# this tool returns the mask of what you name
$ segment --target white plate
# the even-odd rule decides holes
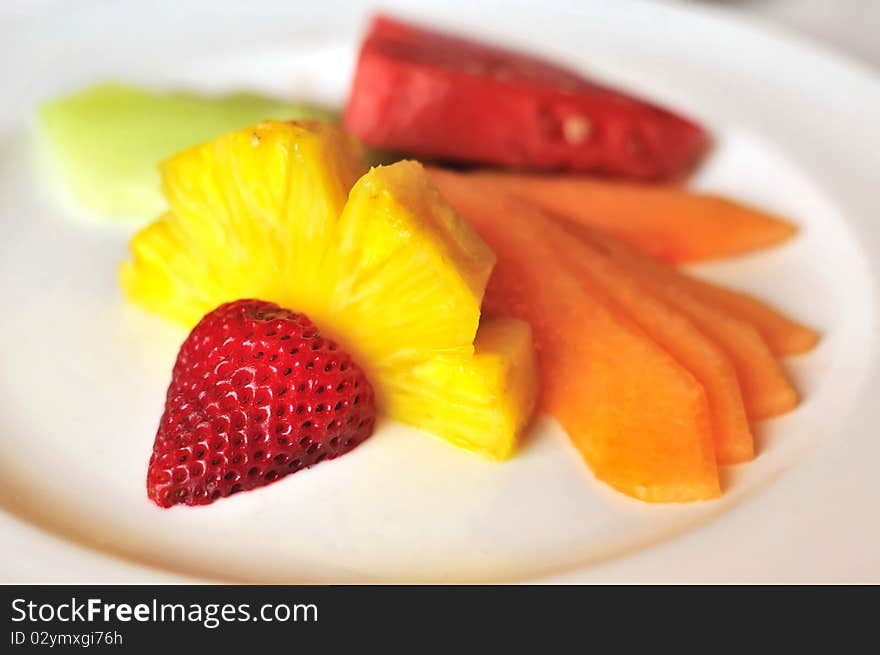
[[[199,509],[158,510],[144,496],[144,471],[181,331],[126,305],[114,281],[129,231],[68,221],[30,173],[26,121],[37,101],[102,78],[219,88],[253,87],[321,99],[342,99],[366,10],[345,2],[262,2],[253,11],[251,3],[210,3],[211,11],[193,3],[96,3],[40,20],[14,19],[7,22],[1,59],[14,64],[0,89],[0,300],[0,535],[0,581],[136,581],[197,579],[270,582],[357,581],[583,580],[880,581],[880,488],[873,473],[880,458],[877,343],[878,183],[880,179],[880,85],[870,72],[812,45],[705,9],[625,2],[556,4],[519,2],[409,3],[407,14],[546,53],[690,112],[719,135],[719,147],[695,181],[700,187],[716,189],[794,217],[803,225],[802,235],[785,248],[701,268],[700,273],[758,293],[825,332],[816,352],[786,362],[806,399],[796,413],[759,425],[760,454],[754,463],[725,471],[726,494],[717,502],[659,508],[628,500],[597,483],[552,420],[541,420],[523,453],[506,465],[491,464],[408,429],[387,424],[353,454],[264,488]]]

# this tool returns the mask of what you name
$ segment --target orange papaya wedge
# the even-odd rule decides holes
[[[692,312],[686,313],[653,290],[640,276],[602,253],[588,242],[575,239],[557,239],[552,229],[548,234],[554,248],[562,259],[577,272],[579,279],[606,292],[606,303],[620,308],[652,338],[692,373],[705,389],[712,417],[716,458],[719,464],[734,464],[754,459],[754,443],[736,368],[728,354],[691,319]]]
[[[591,230],[578,229],[579,236],[600,249],[608,259],[638,278],[647,290],[682,312],[704,333],[711,338],[727,353],[736,370],[748,416],[756,420],[776,416],[792,410],[799,404],[799,396],[773,352],[756,328],[750,323],[730,313],[716,303],[706,301],[705,296],[694,292],[699,281],[664,264],[639,253],[618,240]],[[724,290],[714,286],[710,289]]]
[[[473,226],[499,257],[484,298],[485,312],[518,317],[531,323],[543,381],[541,408],[556,417],[598,479],[628,495],[650,502],[691,501],[718,497],[720,492],[710,409],[703,386],[684,366],[621,312],[612,311],[602,298],[604,291],[585,282],[583,276],[559,256],[553,241],[567,242],[572,238],[557,224],[529,215],[523,204],[508,194],[483,193],[478,185],[460,183],[456,174],[436,170],[431,179],[450,203]]]
[[[661,186],[569,175],[555,175],[480,171],[472,174],[481,179],[487,188],[506,191],[556,213],[577,224],[598,228],[627,242],[645,252],[670,263],[683,263],[726,257],[780,244],[796,234],[797,227],[788,220],[718,195],[695,192],[679,186]]]
[[[739,319],[753,325],[776,355],[784,356],[803,354],[813,349],[822,338],[819,332],[788,317],[761,300],[742,292],[720,286],[691,277],[683,276],[683,286],[695,297],[722,310]]]

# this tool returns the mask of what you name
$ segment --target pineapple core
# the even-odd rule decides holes
[[[325,334],[347,349],[365,370],[376,391],[380,407],[391,417],[435,434],[459,446],[499,460],[510,456],[532,413],[537,392],[535,361],[528,324],[512,319],[494,318],[480,325],[480,308],[485,287],[495,262],[495,256],[466,221],[458,216],[430,183],[420,163],[405,161],[364,171],[361,146],[336,127],[317,122],[285,123],[272,120],[189,149],[162,163],[160,171],[170,211],[135,235],[130,244],[131,259],[121,264],[120,281],[129,299],[146,309],[190,327],[221,303],[242,298],[260,298],[309,315]]]

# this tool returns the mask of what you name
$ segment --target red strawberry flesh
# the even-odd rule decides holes
[[[205,316],[184,341],[176,361],[147,473],[147,496],[160,506],[209,504],[220,497],[266,485],[287,475],[348,452],[371,435],[376,415],[373,389],[360,368],[335,343],[323,337],[307,317],[265,301],[241,300],[222,305]]]

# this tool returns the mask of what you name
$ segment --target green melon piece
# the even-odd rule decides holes
[[[218,96],[208,96],[177,92],[161,93],[121,84],[101,84],[45,104],[39,111],[38,130],[44,145],[43,149],[63,194],[73,203],[77,212],[121,220],[142,221],[155,218],[167,206],[161,193],[157,163],[185,148],[266,119],[284,120],[312,118],[336,122],[337,113],[312,105],[288,102],[247,93]]]

